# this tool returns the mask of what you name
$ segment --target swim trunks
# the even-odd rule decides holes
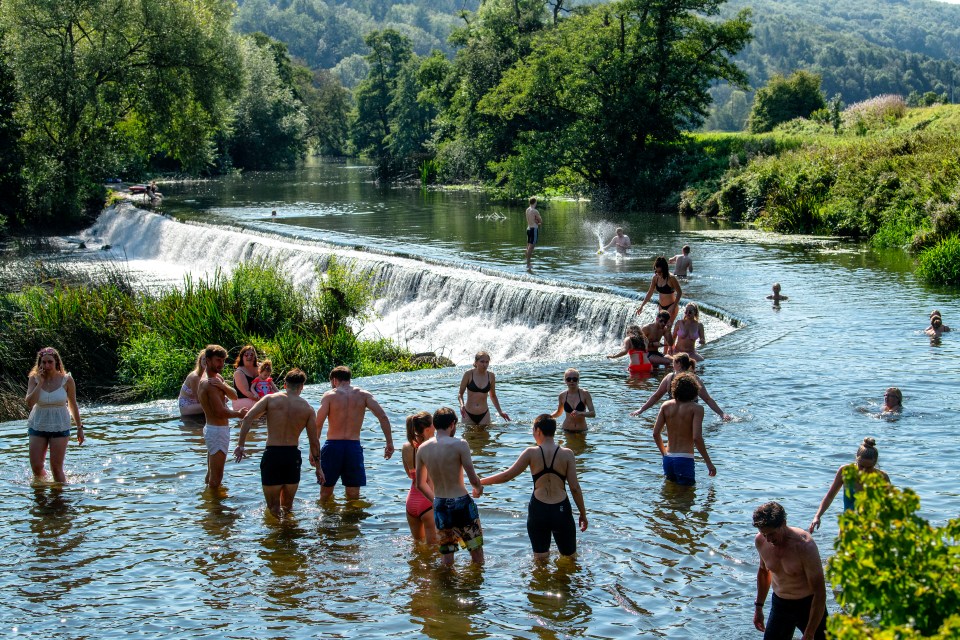
[[[527,243],[529,244],[536,245],[538,241],[539,227],[528,227],[526,231],[527,235]]]
[[[366,485],[363,450],[358,440],[326,440],[320,450],[320,462],[325,480],[323,487],[334,487],[341,478],[344,486],[351,487],[360,487]]]
[[[263,453],[260,465],[262,486],[290,485],[299,484],[301,477],[301,467],[302,463],[301,452],[297,446],[267,446]]]
[[[435,524],[438,531],[438,539],[441,554],[455,553],[459,548],[474,550],[483,546],[482,529],[476,504],[468,494],[457,498],[434,498],[434,514]]]
[[[663,457],[662,464],[665,477],[669,480],[681,485],[689,486],[695,484],[695,475],[694,458],[693,454],[681,453],[669,454]]]
[[[794,629],[804,630],[808,622],[813,599],[813,595],[798,599],[789,599],[781,598],[774,593],[772,597],[771,609],[765,627],[764,640],[792,640],[794,636]],[[825,611],[814,636],[815,640],[825,640],[826,613]]]
[[[222,450],[229,457],[230,426],[221,426],[205,425],[203,429],[203,433],[206,445],[208,451],[208,455],[212,455]]]
[[[528,507],[527,531],[534,553],[544,553],[549,552],[551,535],[556,542],[559,552],[563,555],[573,555],[576,551],[576,527],[573,517],[569,498],[565,498],[561,503],[551,504],[542,502],[532,495]]]

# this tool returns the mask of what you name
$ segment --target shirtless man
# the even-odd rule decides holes
[[[243,418],[247,412],[247,407],[235,412],[226,406],[226,399],[237,400],[237,393],[226,384],[220,374],[223,369],[228,352],[220,345],[207,345],[204,354],[206,361],[206,376],[199,382],[197,397],[205,416],[205,424],[203,433],[208,453],[205,483],[212,488],[217,488],[222,484],[225,462],[229,449],[230,428],[229,418]]]
[[[462,477],[465,471],[473,489],[473,497],[480,497],[483,492],[483,486],[473,466],[469,446],[465,440],[455,437],[457,418],[452,408],[443,407],[434,413],[433,419],[436,435],[418,447],[416,454],[416,477],[417,487],[434,506],[434,514],[443,565],[453,565],[455,552],[461,547],[468,549],[474,564],[483,565],[484,559],[482,529],[476,504],[467,493]]]
[[[629,236],[625,235],[623,228],[619,227],[616,230],[616,234],[607,245],[602,248],[606,249],[614,245],[617,254],[623,256],[631,246],[631,242]]]
[[[708,469],[709,476],[716,476],[716,470],[707,452],[702,433],[703,407],[695,402],[700,388],[693,374],[684,372],[675,376],[671,388],[673,399],[666,402],[661,406],[653,432],[653,438],[663,458],[662,463],[665,477],[677,484],[691,486],[695,484],[694,458],[694,446],[700,454]],[[662,432],[665,426],[667,430],[669,448],[663,445]]]
[[[363,451],[359,441],[364,417],[367,409],[378,419],[386,440],[384,458],[389,459],[394,453],[391,427],[388,417],[370,392],[351,386],[351,372],[348,367],[338,366],[331,371],[330,380],[333,389],[324,393],[316,416],[317,438],[322,434],[324,422],[330,419],[327,439],[317,454],[311,451],[311,463],[317,467],[317,481],[322,485],[320,496],[323,501],[330,498],[338,480],[342,478],[348,500],[355,500],[359,498],[361,486],[366,486]]]
[[[658,313],[654,322],[644,326],[641,331],[647,343],[648,355],[649,362],[655,366],[660,365],[672,365],[672,360],[659,351],[661,338],[664,341],[665,347],[673,347],[673,342],[672,335],[669,328],[670,320],[670,313],[666,311],[662,311]]]
[[[278,518],[291,511],[300,480],[301,468],[301,453],[298,447],[301,432],[306,428],[312,461],[320,449],[314,410],[301,396],[306,377],[304,372],[295,367],[285,375],[285,391],[265,396],[252,407],[242,421],[237,446],[234,452],[236,463],[249,456],[245,451],[244,442],[249,430],[263,414],[267,418],[267,439],[260,466],[263,492],[268,509]]]
[[[693,272],[693,265],[692,260],[689,256],[690,250],[689,244],[682,247],[682,253],[672,257],[669,259],[668,264],[675,264],[674,275],[676,277],[686,277],[688,274]]]
[[[781,295],[781,287],[780,283],[774,283],[772,287],[772,294],[767,296],[767,300],[768,299],[773,301],[774,305],[778,305],[780,301],[788,300],[788,296]]]
[[[670,392],[672,383],[676,375],[685,371],[694,374],[699,385],[698,397],[719,416],[725,421],[732,420],[732,416],[725,413],[707,391],[701,379],[695,373],[695,363],[686,352],[673,356],[673,372],[665,375],[656,391],[641,408],[629,414],[633,417],[637,417],[658,402],[662,397]]]
[[[529,206],[525,212],[527,224],[527,229],[526,266],[530,270],[532,256],[535,246],[538,242],[539,236],[539,229],[542,224],[542,219],[536,207],[537,201],[536,197],[529,198]]]
[[[764,640],[791,640],[795,629],[802,630],[802,640],[824,640],[826,621],[826,592],[824,575],[818,548],[809,533],[799,528],[787,526],[785,509],[776,502],[769,502],[755,509],[752,522],[759,531],[754,542],[760,558],[757,576],[757,594],[754,613],[754,627],[764,633]],[[763,618],[763,606],[772,582],[774,591],[770,613],[765,625]]]

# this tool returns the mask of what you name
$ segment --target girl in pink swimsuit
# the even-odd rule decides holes
[[[703,356],[697,352],[696,348],[698,340],[701,346],[706,344],[703,324],[699,322],[699,309],[697,305],[691,302],[686,305],[683,317],[675,324],[673,333],[674,341],[673,354],[686,353],[695,361],[699,362],[704,360]]]
[[[437,543],[437,533],[434,520],[433,505],[416,486],[416,468],[415,463],[416,451],[420,444],[433,437],[435,432],[432,422],[431,414],[425,411],[407,417],[406,424],[407,441],[402,448],[402,460],[405,471],[412,482],[406,501],[406,517],[414,540],[432,545]]]

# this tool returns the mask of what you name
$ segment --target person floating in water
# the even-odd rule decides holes
[[[882,413],[886,414],[891,413],[899,413],[903,410],[902,399],[903,397],[900,389],[896,387],[889,387],[883,396],[884,402]]]
[[[537,201],[536,197],[529,198],[529,206],[525,212],[527,227],[526,232],[527,236],[526,259],[527,270],[531,268],[532,255],[535,247],[539,239],[539,231],[543,221],[536,207]]]
[[[772,287],[772,294],[767,296],[767,299],[772,300],[776,306],[780,302],[781,301],[789,300],[787,296],[781,295],[781,287],[780,283],[774,283]]]
[[[755,538],[755,544],[760,560],[757,576],[757,591],[753,621],[756,629],[764,633],[764,640],[792,640],[795,628],[802,631],[802,640],[826,640],[826,589],[823,569],[817,545],[807,531],[787,525],[785,510],[778,502],[769,502],[757,508],[753,514],[753,524],[759,531]],[[763,607],[772,584],[773,588],[772,604],[769,616],[764,624]]]
[[[833,482],[822,500],[816,513],[808,529],[811,534],[820,527],[821,517],[831,505],[839,490],[843,488],[844,511],[853,510],[855,494],[863,488],[859,484],[853,485],[844,482],[844,470],[854,465],[850,464],[839,467]],[[862,473],[878,473],[889,483],[889,476],[884,472],[876,467],[879,455],[874,438],[868,438],[864,439],[856,454],[856,468]]]
[[[661,406],[653,432],[653,438],[662,456],[663,473],[666,479],[681,485],[695,485],[694,456],[694,447],[699,452],[708,469],[708,475],[712,477],[718,473],[708,454],[702,434],[702,427],[704,408],[695,402],[698,395],[699,387],[696,377],[692,374],[684,372],[676,375],[671,386],[673,399],[666,402]],[[663,445],[662,435],[663,429],[667,428],[668,446]]]
[[[682,248],[682,253],[674,256],[669,259],[668,263],[675,265],[674,272],[674,276],[679,277],[687,277],[689,273],[693,273],[693,263],[690,257],[690,249],[689,245],[684,245]]]
[[[616,230],[616,235],[602,249],[606,249],[614,246],[617,254],[620,256],[626,255],[627,251],[631,246],[631,242],[629,236],[625,235],[622,227],[618,227]]]

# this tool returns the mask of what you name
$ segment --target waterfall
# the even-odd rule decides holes
[[[565,360],[580,356],[598,355],[618,350],[626,325],[636,322],[637,299],[606,289],[558,283],[459,264],[439,263],[397,254],[375,253],[303,238],[220,226],[180,222],[168,217],[123,205],[106,210],[84,236],[88,246],[111,245],[110,255],[127,261],[134,270],[149,272],[152,277],[165,273],[169,285],[179,281],[186,272],[205,276],[248,260],[277,261],[300,287],[315,285],[317,266],[323,271],[331,258],[370,278],[379,293],[374,306],[379,318],[364,326],[362,336],[390,338],[414,352],[433,351],[460,364],[472,363],[474,353],[482,348],[492,353],[495,362],[504,363],[533,360]],[[718,319],[705,316],[712,338],[733,329]]]

